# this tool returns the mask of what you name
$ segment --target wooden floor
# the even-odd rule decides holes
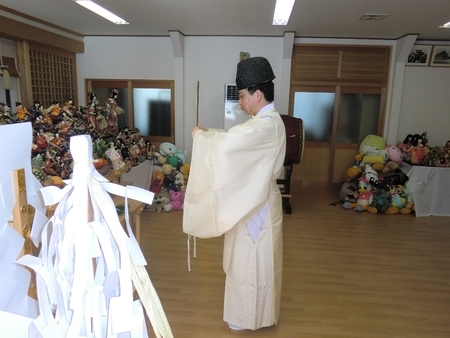
[[[413,215],[374,215],[367,212],[360,213],[329,204],[338,200],[338,191],[314,190],[296,190],[291,199],[293,213],[284,217],[284,262],[281,313],[278,326],[254,331],[231,331],[222,320],[223,297],[225,276],[221,266],[223,238],[197,240],[197,258],[191,257],[191,272],[187,268],[187,237],[182,232],[182,211],[157,212],[145,211],[142,217],[142,249],[147,260],[149,274],[160,298],[175,338],[267,337],[360,338],[411,338],[450,337],[450,217],[417,218]],[[150,323],[148,336],[155,337]]]

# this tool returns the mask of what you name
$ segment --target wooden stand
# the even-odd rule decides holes
[[[34,214],[34,208],[28,205],[27,201],[26,182],[24,169],[13,170],[13,181],[15,197],[15,204],[13,210],[13,223],[12,225],[15,230],[24,237],[25,241],[24,245],[17,259],[27,254],[33,254],[33,244],[30,238],[31,226],[31,221],[34,217],[30,217],[30,213]],[[31,274],[30,285],[28,291],[28,295],[37,300],[37,295],[35,281],[35,272],[31,269],[27,268]]]
[[[105,177],[113,183],[121,184],[121,176],[129,170],[128,166],[126,166],[119,170],[111,170],[107,176]]]

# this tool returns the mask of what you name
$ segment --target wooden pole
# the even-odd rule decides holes
[[[196,90],[196,126],[200,125],[199,124],[199,82],[197,79]]]

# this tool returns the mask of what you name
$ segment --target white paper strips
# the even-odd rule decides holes
[[[74,162],[73,178],[64,189],[56,191],[55,188],[43,188],[42,193],[47,206],[59,203],[53,216],[42,229],[41,240],[41,251],[39,257],[24,256],[17,262],[33,269],[36,273],[36,283],[38,296],[39,314],[30,325],[30,337],[93,337],[97,338],[110,337],[147,337],[146,327],[142,306],[143,304],[157,337],[172,337],[172,333],[159,299],[145,269],[145,260],[127,221],[128,236],[119,221],[115,207],[107,190],[112,191],[125,197],[125,214],[128,215],[127,198],[133,198],[150,204],[154,195],[149,191],[133,187],[122,187],[108,182],[96,172],[92,164],[92,140],[87,134],[71,137],[70,147]],[[133,302],[133,284],[141,299]]]

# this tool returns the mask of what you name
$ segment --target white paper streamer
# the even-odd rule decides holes
[[[146,262],[130,227],[127,210],[125,210],[127,234],[119,221],[115,206],[108,192],[124,197],[126,209],[128,205],[127,199],[131,198],[148,204],[152,203],[154,193],[135,187],[125,187],[110,183],[96,171],[92,164],[92,140],[87,134],[71,137],[71,152],[75,163],[72,180],[66,181],[67,185],[64,189],[49,187],[41,189],[43,200],[47,206],[58,203],[54,215],[40,231],[41,249],[39,257],[24,256],[17,262],[36,270],[36,281],[39,303],[39,315],[30,326],[30,337],[102,337],[148,337],[142,307],[144,305],[156,337],[173,338],[171,330],[158,296],[145,269]],[[133,301],[133,284],[140,297],[140,301]]]

